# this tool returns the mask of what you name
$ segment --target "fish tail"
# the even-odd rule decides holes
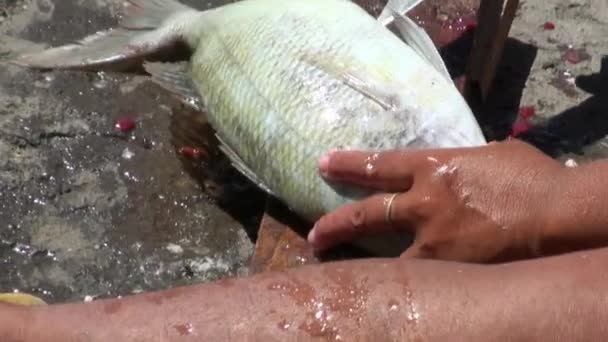
[[[191,27],[196,24],[199,14],[204,13],[173,0],[126,0],[123,4],[119,27],[100,32],[90,35],[75,43],[52,48],[42,51],[22,55],[11,61],[11,63],[25,67],[39,69],[101,69],[106,66],[136,61],[141,61],[145,58],[172,51],[181,44],[193,49],[196,41],[192,35]]]
[[[0,293],[0,303],[4,303],[16,305],[27,306],[46,305],[46,302],[39,298],[32,295],[21,293]]]

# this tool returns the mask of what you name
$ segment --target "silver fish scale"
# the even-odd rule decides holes
[[[378,134],[392,132],[372,132],[366,136],[370,142],[361,141],[361,133],[366,131],[355,123],[384,110],[381,106],[346,84],[314,61],[321,60],[324,65],[335,66],[338,73],[341,58],[352,42],[340,38],[340,32],[325,35],[322,28],[329,24],[308,17],[304,19],[291,11],[276,17],[259,20],[252,18],[231,27],[204,32],[198,49],[192,59],[193,74],[209,113],[210,120],[220,135],[239,155],[264,184],[302,216],[314,219],[348,200],[331,189],[318,175],[317,159],[329,149],[354,145],[376,147],[396,142],[393,136],[379,138]],[[361,30],[358,35],[374,35],[378,32]],[[410,133],[400,128],[397,133],[403,135]]]

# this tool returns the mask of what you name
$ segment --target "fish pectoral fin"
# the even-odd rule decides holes
[[[406,43],[413,48],[416,52],[427,60],[438,71],[449,81],[453,82],[446,66],[434,43],[424,29],[419,26],[412,20],[408,17],[399,13],[400,12],[393,11],[394,23]]]
[[[389,0],[378,17],[377,20],[386,26],[390,24],[394,19],[393,11],[403,15],[407,13],[414,8],[424,0]]]
[[[376,79],[374,79],[346,65],[334,65],[328,62],[323,61],[318,58],[309,56],[300,58],[302,61],[319,69],[340,80],[347,86],[373,101],[386,110],[396,109],[400,107],[400,98],[399,93],[396,89]]]
[[[397,92],[390,91],[387,86],[381,85],[376,81],[369,79],[361,74],[352,71],[342,72],[340,76],[343,82],[350,87],[379,104],[383,108],[386,110],[394,109],[399,106],[399,97]]]
[[[151,76],[152,81],[173,94],[177,96],[180,101],[198,111],[204,111],[204,106],[202,98],[195,84],[190,75],[190,66],[189,62],[166,63],[154,62],[145,62],[144,68]]]
[[[247,178],[261,189],[270,195],[276,197],[273,191],[248,167],[240,157],[220,136],[216,134],[217,139],[220,143],[219,148],[228,158],[235,169],[236,169]]]
[[[41,299],[35,296],[23,293],[0,293],[0,303],[6,303],[16,305],[27,306],[46,305],[47,303]]]

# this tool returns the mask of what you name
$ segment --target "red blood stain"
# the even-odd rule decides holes
[[[135,121],[132,118],[128,117],[121,117],[116,121],[115,128],[124,133],[127,133],[135,129],[136,125]]]
[[[528,121],[522,118],[518,118],[513,124],[511,130],[510,136],[512,137],[516,137],[520,135],[529,131],[532,126]]]
[[[189,146],[181,146],[183,147],[179,147],[177,152],[182,155],[189,158],[195,159],[199,159],[202,157],[206,157],[208,156],[207,152],[203,149]]]
[[[528,120],[535,115],[535,106],[521,106],[518,112],[518,115],[515,121],[512,125],[511,130],[510,137],[516,137],[524,133],[525,133],[531,129],[533,125]]]
[[[528,119],[535,115],[535,107],[533,106],[524,106],[520,108],[518,112],[518,115],[525,119]]]
[[[548,21],[543,24],[543,29],[546,30],[554,30],[555,28],[555,24],[553,22],[549,21]]]
[[[584,48],[575,48],[571,45],[561,45],[557,47],[562,53],[562,59],[572,64],[577,64],[584,61],[591,59],[591,57]]]

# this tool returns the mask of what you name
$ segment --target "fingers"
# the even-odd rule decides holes
[[[411,202],[409,193],[400,193],[392,200],[392,207],[390,212],[391,220],[387,219],[387,208],[393,194],[385,194],[375,195],[363,200],[345,205],[337,210],[322,217],[308,235],[308,242],[317,250],[324,250],[337,244],[354,240],[364,235],[375,234],[397,230],[413,230],[418,220],[414,206]]]
[[[347,182],[389,192],[404,191],[408,190],[411,186],[413,181],[413,174],[418,164],[413,155],[403,151],[391,151],[379,153],[373,152],[349,151],[335,151],[323,156],[319,161],[319,170],[322,176],[329,180]]]

